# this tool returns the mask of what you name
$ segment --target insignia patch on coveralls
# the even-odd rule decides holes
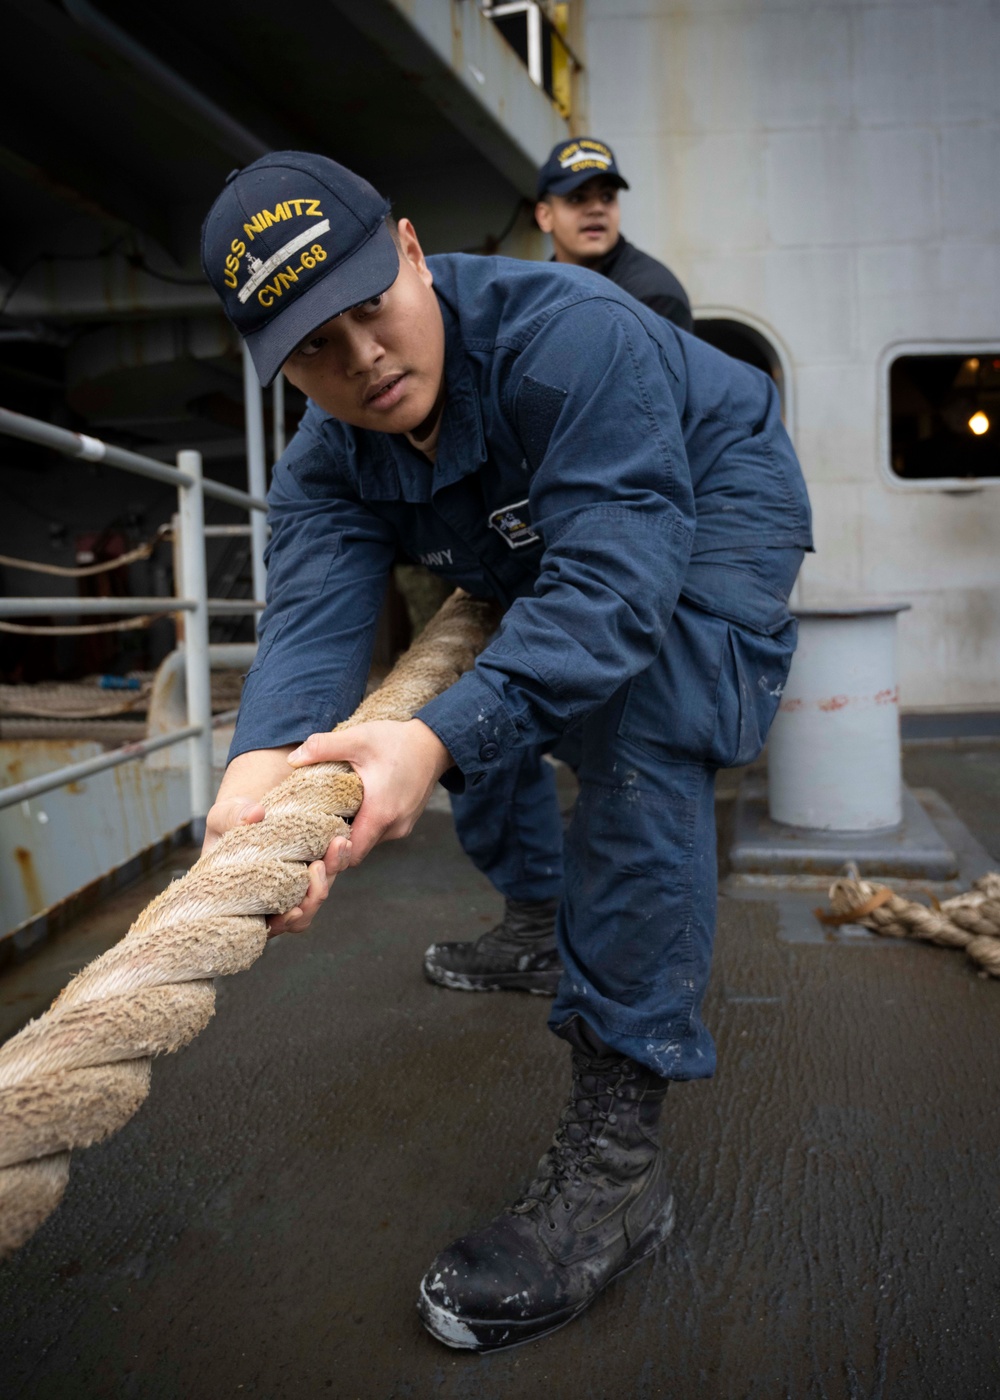
[[[531,527],[527,511],[528,499],[498,508],[489,517],[489,525],[501,535],[510,548],[517,549],[539,541],[540,537]]]

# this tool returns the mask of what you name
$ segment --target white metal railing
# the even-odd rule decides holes
[[[263,422],[259,385],[253,397],[261,420],[259,443],[251,451],[250,493],[203,477],[201,453],[190,450],[179,451],[175,468],[130,451],[0,408],[0,433],[44,446],[78,459],[103,462],[126,471],[177,485],[182,596],[122,599],[58,597],[0,597],[0,618],[61,614],[75,615],[185,613],[184,639],[188,725],[182,729],[122,747],[0,790],[1,809],[187,739],[189,743],[192,820],[198,836],[212,800],[212,732],[208,615],[254,612],[263,607],[263,551],[265,529]],[[205,495],[249,511],[255,599],[248,600],[208,599],[205,547],[204,499]]]

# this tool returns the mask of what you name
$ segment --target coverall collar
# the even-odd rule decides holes
[[[411,503],[427,503],[439,491],[478,471],[488,459],[480,403],[464,347],[456,313],[438,294],[445,330],[445,369],[446,397],[434,464],[402,435],[366,433],[372,451],[363,494],[369,499],[402,499]]]

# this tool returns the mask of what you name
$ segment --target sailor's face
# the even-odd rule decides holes
[[[598,262],[614,247],[619,237],[620,213],[617,185],[599,174],[564,196],[551,194],[536,206],[536,218],[542,230],[552,236],[555,254],[558,261],[587,265]]]
[[[397,279],[386,292],[350,309],[319,327],[298,346],[282,368],[287,379],[330,415],[352,426],[389,433],[410,433],[428,419],[439,403],[444,371],[444,329],[439,305],[432,288],[432,278],[412,225],[405,218],[399,222],[400,270]]]

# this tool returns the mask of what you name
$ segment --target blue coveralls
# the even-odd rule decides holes
[[[445,323],[447,396],[435,464],[400,437],[350,428],[310,405],[271,483],[268,606],[261,618],[259,652],[247,680],[231,754],[296,742],[345,718],[362,697],[384,585],[397,548],[477,596],[495,597],[508,607],[498,632],[473,669],[418,714],[444,742],[456,764],[445,783],[474,805],[481,789],[502,845],[522,821],[547,823],[552,868],[518,871],[506,891],[524,899],[562,893],[557,932],[565,972],[549,1023],[557,1030],[578,1012],[612,1046],[669,1078],[711,1075],[715,1049],[700,1016],[715,932],[716,866],[713,788],[716,768],[746,762],[760,751],[786,677],[796,636],[786,602],[804,550],[811,547],[808,499],[770,379],[674,328],[604,279],[578,268],[449,254],[429,258]],[[561,833],[552,789],[518,789],[516,769],[531,750],[550,750],[570,731],[579,747],[581,788],[559,872]],[[489,874],[490,854],[472,852]]]

